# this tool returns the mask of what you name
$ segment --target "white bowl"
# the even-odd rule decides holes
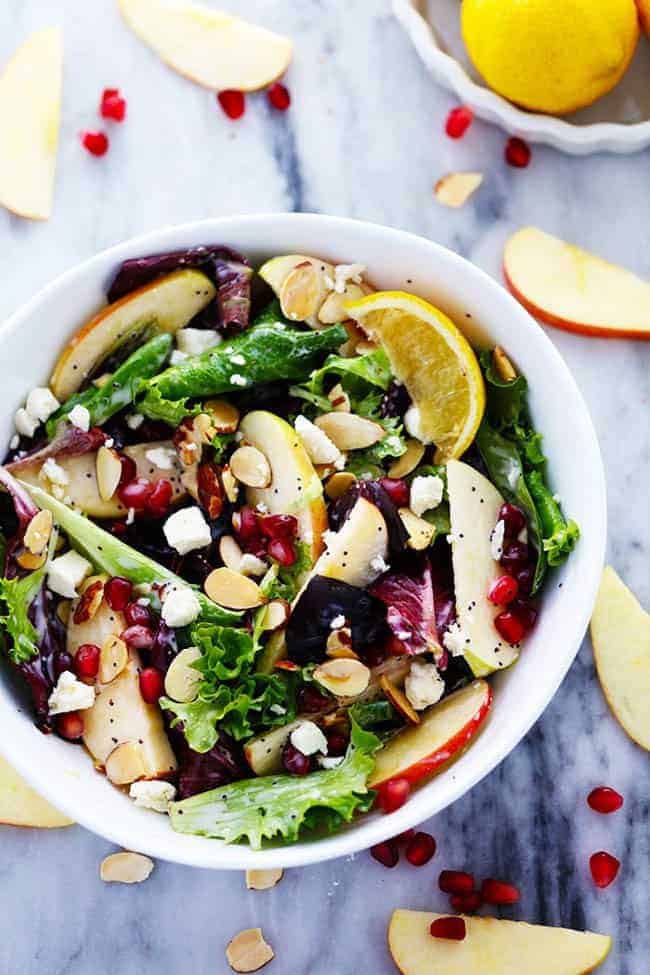
[[[448,806],[479,781],[515,747],[551,700],[578,650],[593,608],[604,556],[606,521],[604,476],[598,445],[586,406],[564,362],[543,331],[497,283],[464,259],[425,239],[380,226],[327,216],[284,214],[225,218],[162,229],[111,248],[69,271],[45,288],[0,329],[2,372],[0,442],[6,443],[12,434],[12,415],[31,387],[46,383],[60,346],[103,303],[105,287],[123,259],[206,243],[227,243],[247,255],[255,265],[271,255],[300,251],[340,262],[361,262],[368,267],[369,278],[381,289],[406,289],[433,301],[453,318],[473,340],[500,343],[529,380],[534,421],[544,435],[553,487],[562,496],[564,507],[580,524],[583,538],[568,564],[550,579],[540,620],[516,666],[494,678],[495,696],[491,717],[479,739],[451,769],[415,792],[406,806],[389,816],[372,813],[329,838],[255,852],[244,846],[227,846],[217,841],[173,833],[166,817],[139,808],[94,770],[89,756],[81,749],[37,731],[8,667],[0,666],[0,749],[37,790],[76,821],[122,846],[168,860],[209,868],[238,869],[301,865],[359,851],[415,825]]]
[[[457,94],[461,102],[471,107],[479,117],[499,125],[510,135],[516,135],[533,142],[544,143],[571,154],[580,155],[604,151],[626,154],[639,151],[650,144],[650,49],[647,38],[642,37],[630,68],[614,90],[591,106],[565,118],[527,112],[503,98],[485,86],[470,61],[461,37],[459,0],[392,0],[395,15],[408,34],[427,68],[440,84]]]

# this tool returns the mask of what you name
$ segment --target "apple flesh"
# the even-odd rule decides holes
[[[0,78],[0,203],[17,215],[34,219],[48,219],[52,209],[60,116],[62,83],[63,49],[62,31],[57,27],[34,33],[16,52],[6,66]]]
[[[612,939],[604,935],[536,925],[488,917],[465,917],[466,937],[462,942],[431,937],[430,926],[433,921],[448,915],[397,909],[393,914],[389,925],[388,940],[390,953],[402,975],[474,975],[558,975],[586,975],[602,963],[610,951]]]
[[[0,823],[8,825],[41,828],[55,828],[73,825],[73,821],[61,814],[28,785],[6,760],[0,756]]]
[[[375,788],[397,778],[403,778],[413,785],[437,772],[451,759],[457,757],[476,735],[486,719],[491,707],[493,696],[490,686],[484,680],[477,680],[434,705],[421,715],[421,720],[418,725],[407,728],[391,739],[377,755],[375,767],[370,777],[369,787]]]
[[[507,242],[504,253],[504,277],[511,292],[530,313],[544,322],[569,331],[600,337],[633,337],[650,340],[650,284],[628,271],[534,227],[527,227],[514,234]]]
[[[627,734],[644,749],[650,751],[650,617],[611,567],[605,567],[591,625],[591,634],[597,671],[604,694],[613,713]]]

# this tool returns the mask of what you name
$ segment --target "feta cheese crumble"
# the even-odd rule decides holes
[[[63,486],[69,484],[69,477],[66,471],[50,456],[43,464],[39,473],[39,478],[48,480],[52,484]]]
[[[381,555],[377,555],[371,559],[370,563],[370,567],[373,571],[381,574],[388,571],[390,567],[388,563],[384,559]]]
[[[133,413],[127,415],[126,419],[126,423],[130,430],[135,431],[141,426],[145,419],[143,415],[139,413]]]
[[[26,401],[26,411],[33,420],[44,422],[59,408],[60,404],[58,400],[48,387],[38,387],[30,391]]]
[[[328,747],[327,740],[320,728],[313,721],[303,721],[290,735],[291,744],[304,755],[309,756],[319,753],[326,755]]]
[[[181,509],[170,516],[164,524],[163,529],[168,544],[180,554],[184,555],[193,550],[207,547],[212,541],[210,528],[205,519],[202,512],[198,506]]]
[[[69,422],[76,427],[84,432],[88,432],[90,425],[90,414],[88,409],[80,404],[76,404],[68,415]]]
[[[492,557],[496,562],[500,561],[503,554],[503,549],[505,533],[505,522],[501,518],[496,524],[490,536],[490,549]]]
[[[29,437],[33,436],[40,422],[28,413],[26,409],[21,407],[16,412],[14,416],[14,422],[17,432],[22,436]]]
[[[230,357],[230,362],[235,365],[242,366],[246,364],[246,361],[244,356],[240,354],[236,354]]]
[[[409,407],[404,415],[404,426],[409,435],[419,440],[425,444],[430,442],[425,436],[422,429],[422,420],[419,408],[413,404]]]
[[[240,374],[236,373],[230,376],[230,381],[232,385],[243,387],[247,386],[248,381],[245,377]]]
[[[345,755],[337,756],[331,756],[331,757],[319,755],[317,758],[317,763],[319,767],[325,770],[329,770],[340,766],[345,759]]]
[[[72,549],[64,554],[50,561],[48,567],[47,584],[51,591],[66,598],[77,598],[77,588],[92,570],[91,563]]]
[[[242,557],[239,566],[239,572],[244,575],[257,577],[262,576],[266,573],[268,567],[265,561],[250,553],[245,553]]]
[[[337,630],[343,628],[345,625],[346,620],[344,615],[340,614],[332,619],[330,623],[330,630]]]
[[[294,429],[300,438],[311,461],[316,464],[335,464],[341,457],[341,452],[326,433],[304,416],[300,415],[295,418]]]
[[[181,364],[184,360],[188,358],[187,354],[178,349],[174,349],[170,356],[170,364],[172,366]]]
[[[186,356],[193,356],[200,355],[206,351],[219,345],[222,341],[222,337],[215,329],[197,329],[188,327],[180,330],[176,333],[176,341],[178,350]]]
[[[48,700],[49,715],[56,715],[79,710],[85,710],[91,708],[95,702],[95,688],[80,681],[71,671],[64,671],[60,676],[57,683]]]
[[[171,783],[164,781],[152,781],[142,780],[131,783],[128,795],[135,801],[136,806],[152,810],[161,813],[168,813],[170,804],[176,796],[176,789]]]
[[[444,484],[441,478],[436,475],[429,475],[425,476],[417,476],[411,481],[409,507],[417,516],[421,516],[426,512],[439,506],[443,497]]]
[[[437,702],[442,697],[445,687],[444,681],[440,676],[435,665],[431,663],[427,663],[414,659],[411,664],[411,668],[405,680],[405,693],[409,702],[416,711],[423,710]]]
[[[148,449],[145,453],[145,457],[156,467],[162,470],[171,470],[175,467],[176,453],[174,449],[167,447],[159,447]]]
[[[167,588],[161,610],[161,617],[167,625],[172,628],[187,626],[198,618],[201,608],[197,595],[190,589],[173,586]]]
[[[335,267],[334,292],[341,294],[345,292],[348,281],[358,284],[362,284],[362,276],[366,269],[365,265],[357,263],[353,264],[342,264]]]
[[[470,643],[469,638],[457,621],[455,621],[449,627],[443,636],[442,643],[452,656],[463,656]]]

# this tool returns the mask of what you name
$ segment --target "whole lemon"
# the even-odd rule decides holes
[[[586,106],[611,90],[623,76],[634,54],[640,34],[636,0],[463,0],[461,13],[463,37],[472,61],[491,89],[527,109],[553,114],[564,114]]]

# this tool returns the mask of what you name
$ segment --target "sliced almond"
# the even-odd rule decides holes
[[[71,611],[71,601],[63,598],[59,603],[56,609],[56,615],[65,627],[67,627],[70,619]]]
[[[370,669],[359,660],[349,659],[334,659],[319,665],[314,671],[314,679],[333,694],[342,697],[356,697],[367,689],[370,678]]]
[[[180,652],[172,661],[166,673],[164,684],[166,694],[173,700],[183,703],[187,703],[195,699],[198,693],[198,689],[202,674],[192,666],[201,656],[201,651],[196,647],[188,647]]]
[[[258,488],[267,488],[271,483],[272,475],[269,463],[263,453],[254,446],[241,446],[233,453],[230,459],[230,468],[235,478],[246,486]]]
[[[281,310],[286,317],[294,321],[305,321],[317,313],[324,297],[322,275],[315,265],[309,262],[303,262],[291,271],[285,279],[280,289],[279,295]]]
[[[288,621],[290,613],[290,607],[288,602],[279,599],[269,602],[266,606],[262,623],[262,628],[265,632],[277,630],[286,625]]]
[[[198,471],[199,465],[196,463],[185,467],[181,473],[180,478],[182,486],[193,499],[197,501],[199,496],[198,479]]]
[[[408,546],[417,551],[425,550],[431,543],[435,534],[435,527],[424,519],[416,515],[408,508],[400,508],[399,513],[400,517],[409,535]]]
[[[413,708],[404,693],[400,688],[393,684],[387,676],[382,675],[380,679],[380,686],[387,698],[396,709],[410,724],[415,725],[420,724],[420,719],[418,714]]]
[[[351,631],[347,626],[343,628],[331,631],[326,642],[326,655],[332,659],[359,659],[357,655],[352,648]]]
[[[385,437],[385,430],[380,424],[352,413],[342,413],[332,412],[316,418],[315,423],[333,442],[340,451],[363,449],[371,446]]]
[[[335,500],[345,494],[350,487],[356,480],[355,475],[350,472],[344,471],[333,473],[329,478],[325,486],[325,492],[330,499]]]
[[[222,536],[219,542],[219,554],[225,566],[235,572],[239,572],[243,554],[242,550],[236,540],[233,536]]]
[[[149,857],[136,853],[125,851],[119,853],[108,855],[102,862],[100,866],[100,876],[102,880],[108,883],[114,882],[130,884],[142,882],[149,877],[154,868],[154,863]]]
[[[33,555],[41,555],[46,549],[50,539],[53,525],[53,518],[51,512],[47,510],[40,510],[31,520],[25,531],[24,542],[26,546]]]
[[[100,653],[98,676],[100,683],[104,684],[108,684],[120,675],[126,666],[129,658],[127,644],[118,636],[114,634],[108,636],[102,645]]]
[[[453,208],[459,208],[463,206],[474,192],[478,189],[483,181],[483,174],[476,172],[457,172],[445,175],[435,184],[434,194],[438,202],[445,206]]]
[[[232,970],[239,973],[248,973],[257,971],[274,958],[274,952],[270,945],[265,941],[260,928],[250,928],[239,932],[229,943],[226,948],[226,958]]]
[[[511,382],[517,379],[518,375],[517,371],[504,351],[500,346],[496,346],[493,351],[493,360],[495,368],[501,379],[505,382]]]
[[[117,745],[109,755],[105,763],[106,775],[111,782],[117,785],[124,785],[129,784],[143,777],[146,772],[145,765],[140,745],[136,742],[129,741]]]
[[[118,453],[114,449],[101,446],[97,452],[96,461],[96,471],[97,485],[100,496],[104,501],[108,501],[114,496],[120,481],[122,474],[122,467]]]
[[[222,434],[234,433],[238,428],[240,417],[240,412],[236,407],[225,400],[219,399],[213,399],[206,402],[204,406],[211,418],[214,427],[217,433]]]
[[[108,576],[102,575],[96,575],[90,576],[83,582],[80,596],[74,611],[73,621],[77,624],[81,624],[93,619],[102,603],[104,596],[104,586]]]
[[[239,485],[237,480],[230,469],[229,465],[225,465],[222,469],[221,474],[221,478],[224,491],[227,498],[232,504],[237,502],[239,491]]]
[[[173,438],[173,442],[182,464],[187,467],[197,463],[201,460],[203,446],[210,444],[217,432],[213,425],[211,417],[205,412],[192,417],[186,417],[177,428]]]
[[[368,354],[374,352],[377,348],[377,343],[374,342],[368,339],[363,339],[357,343],[354,350],[356,355],[363,355]]]
[[[425,452],[425,447],[418,439],[411,439],[407,441],[405,453],[395,460],[390,467],[388,472],[388,476],[393,479],[399,479],[408,476],[420,464]]]
[[[236,571],[225,567],[215,569],[209,574],[204,583],[204,589],[209,598],[219,605],[231,609],[244,610],[254,608],[263,604],[267,600],[259,586],[251,579]]]
[[[345,291],[341,293],[334,291],[328,294],[321,306],[318,312],[318,320],[323,324],[335,324],[344,321],[350,317],[345,307],[345,302],[358,300],[364,297],[365,292],[362,287],[355,283],[349,282],[346,286]]]
[[[350,412],[351,408],[351,404],[349,396],[343,389],[342,385],[339,383],[332,388],[328,394],[328,399],[330,402],[334,411],[339,412]]]
[[[29,551],[25,551],[16,556],[16,562],[23,568],[29,571],[34,571],[41,568],[45,563],[47,557],[47,553],[43,552],[39,554],[35,554]]]
[[[256,890],[258,891],[270,889],[276,886],[282,878],[283,874],[282,868],[274,868],[276,869],[256,870],[246,870],[246,887],[251,890]]]
[[[198,500],[200,504],[207,513],[210,519],[217,519],[222,513],[224,501],[224,491],[219,474],[219,469],[216,463],[208,461],[200,464],[197,471]]]

